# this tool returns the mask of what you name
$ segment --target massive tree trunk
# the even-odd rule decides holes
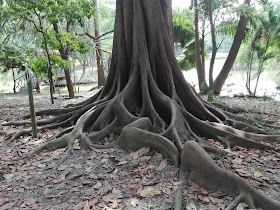
[[[185,80],[174,55],[170,19],[171,9],[170,0],[117,0],[115,27],[115,31],[111,64],[107,82],[103,89],[97,94],[85,101],[64,109],[39,111],[37,115],[49,114],[55,116],[48,121],[44,120],[38,122],[39,130],[42,131],[47,128],[66,127],[63,131],[57,134],[50,140],[25,157],[29,157],[44,150],[67,147],[66,155],[56,164],[58,165],[70,156],[75,141],[79,138],[81,147],[85,149],[112,148],[138,149],[144,146],[148,146],[162,153],[174,161],[175,165],[180,167],[180,175],[181,183],[175,196],[175,209],[181,209],[182,201],[182,191],[187,180],[191,180],[210,189],[219,189],[227,193],[238,196],[230,206],[234,207],[241,201],[246,202],[251,209],[257,206],[266,209],[280,209],[280,203],[262,195],[241,178],[215,165],[203,148],[208,151],[214,151],[224,155],[225,152],[211,145],[199,136],[210,137],[219,140],[228,146],[239,145],[258,148],[276,150],[273,146],[260,143],[253,140],[276,141],[276,136],[269,135],[262,129],[244,123],[256,123],[258,122],[240,117],[219,109],[202,100]],[[111,133],[120,133],[119,137],[114,142],[103,145],[99,142]],[[14,135],[10,141],[31,130],[22,130]],[[234,121],[232,117],[236,118],[245,122]],[[13,124],[21,125],[27,122],[18,122]],[[85,133],[94,131],[91,136]]]
[[[246,26],[247,21],[247,17],[246,15],[242,15],[240,18],[236,32],[232,45],[226,60],[219,74],[215,80],[214,83],[214,89],[215,93],[219,94],[226,80],[233,65],[239,50],[241,44],[244,37]],[[250,0],[245,0],[245,1],[248,5],[250,4]]]

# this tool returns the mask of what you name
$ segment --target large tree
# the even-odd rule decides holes
[[[114,41],[111,66],[107,82],[103,89],[98,93],[84,102],[59,110],[47,110],[36,113],[39,115],[51,114],[55,116],[49,120],[38,121],[40,131],[46,128],[67,127],[50,140],[25,157],[50,149],[68,147],[65,155],[58,164],[62,163],[71,153],[75,139],[79,139],[81,147],[86,149],[99,148],[122,147],[126,149],[138,149],[144,146],[148,146],[161,152],[172,159],[176,165],[180,167],[180,175],[181,183],[175,197],[175,209],[181,209],[182,199],[182,192],[187,180],[191,180],[202,186],[212,189],[219,189],[227,193],[238,196],[230,205],[228,209],[232,209],[241,201],[246,202],[250,208],[261,207],[265,209],[280,209],[280,203],[261,194],[241,178],[217,166],[205,151],[212,151],[222,154],[226,153],[211,145],[199,136],[211,137],[221,141],[229,147],[237,144],[249,147],[274,150],[276,148],[256,141],[276,141],[276,136],[270,135],[262,129],[248,125],[251,121],[216,108],[201,99],[185,80],[174,55],[171,12],[171,0],[117,0]],[[119,138],[112,143],[101,145],[99,141],[113,132],[120,133]],[[13,135],[8,141],[12,141],[31,130],[21,130]],[[94,131],[92,135],[87,135],[87,131]],[[17,123],[5,123],[21,125]]]

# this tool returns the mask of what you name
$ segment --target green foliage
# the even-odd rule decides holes
[[[273,4],[263,0],[262,3],[262,9],[257,12],[254,16],[248,19],[248,28],[246,32],[246,40],[245,38],[246,43],[244,43],[238,56],[237,61],[241,64],[245,65],[249,65],[253,62],[258,62],[258,74],[264,70],[264,64],[268,63],[269,60],[273,59],[277,59],[279,52],[279,46],[280,30],[279,23],[280,19],[279,6],[278,7]],[[250,57],[254,59],[249,60]]]
[[[181,45],[181,47],[185,47],[188,44],[194,40],[193,18],[193,13],[189,10],[184,10],[180,12],[180,10],[174,10],[173,13],[173,17],[174,37],[174,42],[176,43],[180,43]]]
[[[187,70],[191,69],[195,67],[195,49],[194,40],[193,13],[189,10],[184,10],[182,11],[178,10],[174,10],[173,13],[173,21],[174,37],[174,41],[175,43],[180,45],[179,47],[183,49],[183,58],[179,59],[179,64],[181,69],[183,70]]]
[[[48,76],[48,59],[45,55],[44,57],[35,58],[31,63],[31,70],[38,76],[43,78],[47,78]],[[69,62],[66,61],[62,59],[61,58],[59,55],[55,54],[50,54],[50,58],[51,62],[53,65],[53,67],[60,69],[67,70],[69,66]]]
[[[46,77],[47,73],[47,67],[48,61],[47,57],[40,55],[42,50],[47,54],[46,52],[49,51],[51,64],[54,68],[67,69],[69,65],[67,61],[63,61],[58,54],[53,53],[62,48],[67,48],[67,52],[74,51],[83,54],[87,53],[90,49],[89,45],[85,43],[85,41],[76,35],[76,28],[84,26],[85,22],[92,17],[94,13],[92,0],[22,0],[8,0],[5,7],[1,7],[0,10],[6,12],[0,14],[0,24],[5,21],[4,15],[8,17],[12,20],[11,25],[13,26],[19,20],[23,23],[18,26],[20,32],[16,34],[12,43],[6,43],[7,46],[1,46],[0,61],[0,68],[4,69],[8,69],[10,63],[15,62],[19,65],[23,65],[31,69],[40,76]],[[53,29],[53,24],[57,24],[59,29],[58,33]],[[5,36],[7,31],[2,31]],[[4,39],[0,35],[0,41]]]
[[[27,58],[33,56],[35,52],[35,49],[31,47],[26,47],[28,46],[22,45],[18,46],[17,44],[7,44],[2,47],[2,50],[0,54],[0,70],[1,68],[2,72],[6,72],[12,68],[18,67],[27,63]]]
[[[195,49],[194,42],[193,42],[184,48],[184,52],[183,53],[184,55],[183,60],[182,58],[179,62],[179,65],[182,70],[188,70],[194,68],[195,68],[196,64],[195,63]]]
[[[211,91],[207,92],[207,100],[210,102],[214,101],[214,96],[215,98],[214,91],[213,90],[209,90]]]
[[[40,16],[43,20],[47,20],[51,23],[55,23],[62,22],[65,20],[74,20],[83,25],[84,23],[85,17],[90,18],[93,14],[93,2],[89,0],[67,0],[69,1],[61,0],[20,0],[22,1],[14,0],[8,1],[9,5],[8,9],[11,14],[22,17],[24,19],[29,20],[33,20],[34,16]]]

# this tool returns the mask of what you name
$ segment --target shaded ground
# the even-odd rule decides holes
[[[44,152],[28,160],[23,160],[16,164],[8,164],[2,161],[0,163],[0,209],[135,209],[172,209],[175,192],[177,187],[178,169],[173,166],[170,161],[158,153],[145,148],[139,151],[128,151],[111,149],[107,150],[83,151],[76,143],[74,154],[55,171],[51,171],[65,149]],[[275,199],[280,201],[280,155],[274,152],[265,152],[254,149],[247,149],[240,147],[235,147],[219,164],[229,170],[245,178],[250,183],[264,193]],[[190,182],[189,186],[184,193],[184,205],[186,209],[223,209],[233,198],[218,192],[209,192]],[[9,146],[4,145],[4,137],[0,136],[0,151],[3,159],[20,156],[32,150],[51,136],[58,132],[58,130],[45,130],[37,139],[33,139],[29,136],[22,137]],[[28,113],[28,97],[23,94],[6,94],[0,101],[0,123],[4,121],[17,120],[23,115]],[[279,113],[279,102],[271,101],[266,101],[262,99],[233,98],[217,98],[216,100],[226,102],[233,105],[237,104],[252,110],[263,111],[267,113]],[[35,106],[37,111],[48,108],[61,108],[70,103],[78,103],[94,93],[81,93],[78,98],[70,100],[60,97],[56,100],[55,105],[50,105],[49,95],[35,95]],[[111,134],[103,141],[111,141],[117,138],[118,134]],[[217,142],[209,138],[208,141],[218,147],[223,147]],[[15,127],[0,127],[5,130],[15,129]],[[271,118],[273,115],[265,114],[263,118]]]

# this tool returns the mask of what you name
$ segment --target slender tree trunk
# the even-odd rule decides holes
[[[45,35],[43,33],[45,47],[47,55],[48,61],[48,66],[47,64],[48,72],[48,76],[50,89],[51,103],[54,104],[54,98],[53,96],[54,92],[54,88],[53,77],[52,68],[49,52],[46,41]]]
[[[262,60],[258,69],[257,82],[256,80],[255,88],[253,94],[255,97],[256,93],[256,92],[259,80],[261,74],[263,70],[263,65],[264,61]]]
[[[36,89],[37,93],[40,93],[40,80],[38,76],[36,74]]]
[[[195,56],[197,71],[198,76],[199,88],[200,92],[205,92],[207,88],[207,86],[205,78],[205,70],[203,70],[200,55],[201,57],[200,52],[199,35],[198,27],[199,29],[198,22],[198,15],[197,0],[194,0],[194,5],[195,15],[194,19],[195,27]]]
[[[213,74],[214,66],[217,50],[216,38],[215,33],[215,28],[213,20],[212,9],[212,0],[208,0],[208,6],[209,18],[211,30],[212,46],[212,53],[210,62],[209,73],[209,89],[212,90],[214,89]]]
[[[69,44],[65,46],[63,46],[63,44],[61,40],[58,36],[59,32],[58,25],[57,23],[53,23],[53,27],[56,33],[56,38],[60,44],[60,46],[59,50],[61,58],[66,61],[69,61],[69,56],[70,48]],[[66,85],[68,90],[69,98],[72,99],[74,98],[74,89],[71,77],[70,68],[66,69],[68,70],[64,70],[65,77],[66,81]],[[68,20],[67,23],[66,28],[66,32],[69,32],[70,25],[72,21],[73,20]]]
[[[95,60],[96,56],[94,51],[93,54],[91,61],[91,72],[88,73],[93,74],[94,74],[94,68],[96,61]]]
[[[25,74],[27,83],[28,89],[29,102],[30,114],[32,129],[33,138],[37,138],[37,128],[36,117],[34,103],[33,94],[33,90],[31,78],[27,70],[25,70]]]
[[[249,63],[247,73],[246,84],[246,88],[249,94],[249,95],[253,95],[252,91],[251,90],[251,76],[252,66],[254,54],[255,50],[254,49],[254,47],[250,53],[251,53],[249,60]]]
[[[226,80],[233,65],[239,50],[241,44],[244,37],[246,26],[247,21],[247,17],[246,15],[242,15],[240,18],[236,32],[230,51],[224,64],[222,68],[222,69],[217,77],[214,82],[214,90],[216,94],[219,94]],[[250,0],[245,0],[245,1],[249,6],[250,4]]]
[[[67,87],[70,100],[71,99],[75,98],[74,97],[74,87],[72,82],[70,68],[66,69],[68,70],[64,70],[66,82]]]
[[[48,72],[48,76],[50,88],[51,103],[54,104],[54,100],[53,96],[54,92],[53,76],[52,71],[52,67],[51,60],[47,43],[47,40],[45,31],[43,30],[43,26],[40,14],[36,12],[35,8],[34,11],[38,18],[39,22],[39,29],[37,26],[34,21],[33,23],[37,31],[41,33],[43,37],[44,47],[46,49],[44,49],[47,55],[48,65],[47,63]]]
[[[201,40],[202,38],[201,43],[201,52],[202,68],[204,73],[205,71],[205,18],[204,16],[203,23],[202,36]]]
[[[87,63],[85,59],[83,63],[82,61],[81,63],[83,67],[83,72],[81,76],[80,77],[78,84],[78,92],[80,92],[80,87],[81,81],[85,74],[86,68]]]
[[[75,61],[74,61],[72,66],[72,70],[71,68],[73,74],[73,78],[74,84],[73,83],[74,88],[74,92],[77,92],[76,85],[76,67],[75,69],[76,65],[75,67]],[[71,71],[70,74],[71,76]]]
[[[47,43],[47,39],[45,34],[42,30],[42,32],[44,43],[45,49],[47,56],[48,62],[47,66],[48,70],[48,76],[50,88],[51,103],[54,104],[54,96],[53,98],[54,90],[54,85],[53,80],[52,67],[51,60],[48,47]],[[39,19],[40,21],[40,26],[42,29],[42,24],[41,19]]]
[[[259,65],[257,79],[254,91],[254,95],[256,95],[256,92],[260,76],[263,71],[263,67],[265,59],[263,54],[263,56],[261,58],[260,67]],[[267,52],[269,45],[270,39],[269,35],[266,41],[265,49],[265,53]]]
[[[104,86],[105,81],[104,76],[104,71],[102,53],[102,48],[101,41],[102,40],[98,39],[96,41],[96,56],[98,75],[98,86]],[[99,15],[99,0],[94,0],[95,16],[94,21],[95,33],[95,37],[99,38],[101,34],[100,30]]]
[[[13,80],[14,84],[13,88],[13,92],[16,93],[16,82],[14,69],[12,67]]]

